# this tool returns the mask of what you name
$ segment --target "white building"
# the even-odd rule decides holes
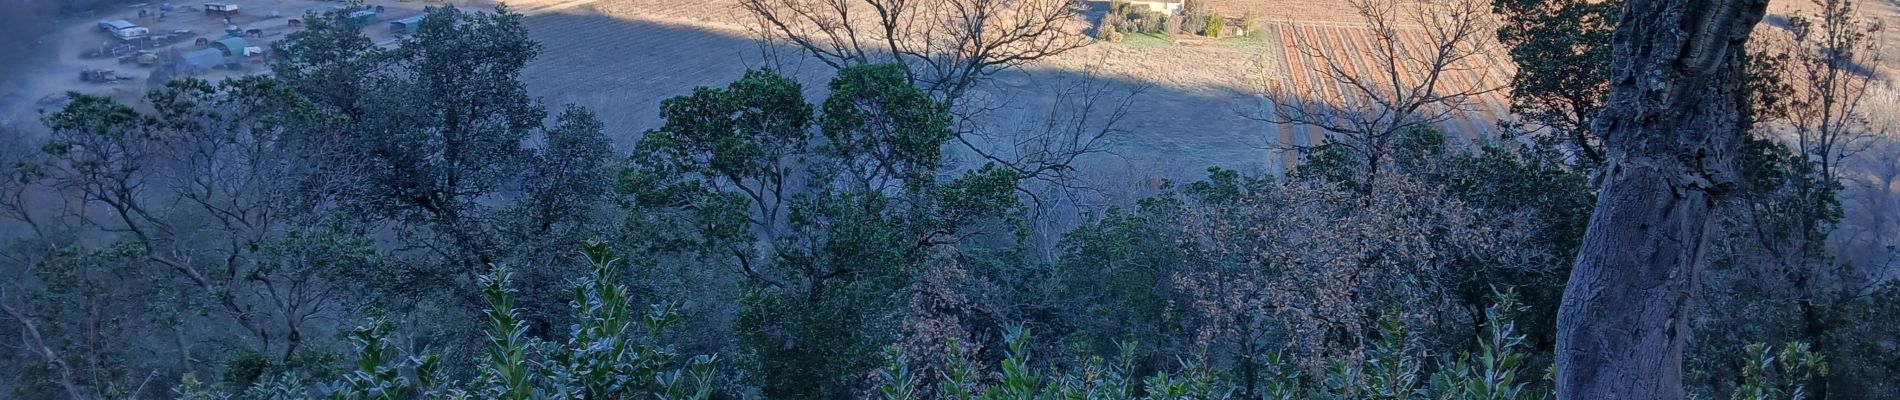
[[[1155,12],[1159,12],[1171,15],[1182,15],[1184,12],[1184,5],[1182,0],[1154,0],[1142,1],[1138,0],[1136,1],[1126,1],[1127,7],[1145,7],[1150,11]]]

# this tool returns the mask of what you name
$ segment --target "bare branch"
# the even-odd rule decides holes
[[[1288,24],[1282,36],[1294,50],[1291,71],[1280,77],[1270,77],[1262,89],[1265,109],[1250,118],[1271,124],[1311,126],[1328,132],[1327,144],[1350,150],[1362,163],[1369,188],[1394,141],[1402,134],[1420,128],[1429,128],[1460,117],[1482,98],[1504,88],[1490,75],[1487,58],[1495,51],[1486,35],[1493,31],[1486,5],[1473,0],[1450,0],[1418,3],[1389,0],[1351,0],[1347,1],[1363,20],[1364,26],[1352,27]]]

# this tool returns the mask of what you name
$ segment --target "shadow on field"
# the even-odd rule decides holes
[[[531,36],[543,45],[542,55],[526,69],[524,78],[531,93],[552,106],[574,103],[599,113],[617,147],[628,150],[643,131],[660,126],[658,111],[661,100],[687,94],[698,86],[722,86],[741,77],[747,69],[771,67],[804,83],[809,102],[820,102],[833,69],[790,48],[762,45],[744,32],[616,17],[578,8],[530,16],[525,20]],[[1089,167],[1115,169],[1151,178],[1198,179],[1212,166],[1252,172],[1278,172],[1280,157],[1269,149],[1270,128],[1239,113],[1257,107],[1254,97],[1243,88],[1175,88],[1134,79],[1104,78],[1080,71],[1035,68],[999,73],[976,95],[995,107],[976,121],[987,131],[1001,132],[986,144],[1006,152],[1022,145],[1015,134],[1063,124],[1075,116],[1063,110],[1076,105],[1054,94],[1083,87],[1098,95],[1098,109],[1126,101],[1128,113],[1116,124],[1107,153],[1087,162]]]

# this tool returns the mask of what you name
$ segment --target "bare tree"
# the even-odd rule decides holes
[[[1080,203],[1079,192],[1089,192],[1095,189],[1084,184],[1077,164],[1098,156],[1119,157],[1108,145],[1125,131],[1120,125],[1129,115],[1139,95],[1150,88],[1144,84],[1129,85],[1102,76],[1095,66],[1075,73],[1075,77],[1031,90],[1031,96],[1049,96],[1051,106],[1024,118],[1019,125],[1006,122],[988,123],[967,112],[959,113],[957,141],[982,159],[1012,168],[1027,179],[1042,182],[1062,203]],[[1019,191],[1040,210],[1051,200],[1029,187]],[[1005,100],[996,103],[1013,103]]]
[[[993,110],[1006,106],[1007,100],[973,95],[984,82],[997,74],[1074,50],[1091,43],[1083,33],[1087,23],[1079,16],[1083,0],[741,0],[742,7],[756,17],[758,33],[768,41],[788,43],[835,69],[878,62],[902,64],[911,83],[945,105],[956,117],[957,141],[982,159],[1011,169],[1025,177],[1072,189],[1074,165],[1081,158],[1106,153],[1108,140],[1140,89],[1123,92],[1089,71],[1076,84],[1064,88],[1044,121],[1029,129],[995,129],[976,122]],[[1033,191],[1022,191],[1040,203]]]
[[[761,32],[769,38],[788,41],[835,68],[874,63],[896,62],[905,65],[913,83],[954,108],[972,86],[997,72],[1072,50],[1087,44],[1087,37],[1081,34],[1077,12],[1081,0],[742,0],[742,6],[760,20]]]
[[[1729,297],[1725,292],[1754,293],[1792,306],[1798,320],[1792,321],[1799,336],[1827,354],[1846,352],[1829,332],[1839,330],[1839,311],[1874,293],[1871,289],[1880,283],[1877,264],[1846,261],[1836,258],[1856,247],[1878,247],[1848,242],[1849,236],[1835,234],[1844,217],[1845,176],[1871,172],[1878,167],[1862,167],[1852,173],[1842,173],[1850,158],[1868,149],[1882,133],[1865,109],[1870,89],[1876,80],[1880,49],[1874,42],[1881,26],[1859,15],[1852,0],[1812,0],[1819,14],[1790,17],[1787,37],[1770,32],[1750,42],[1753,108],[1749,115],[1757,121],[1751,127],[1764,139],[1786,144],[1792,155],[1757,157],[1747,165],[1780,173],[1761,172],[1744,180],[1743,189],[1719,214],[1721,222],[1719,231],[1733,239],[1713,247],[1724,264],[1748,268],[1746,274],[1713,274],[1707,285],[1711,300]],[[1811,394],[1824,399],[1830,392],[1830,379],[1816,378],[1806,385]],[[1862,220],[1879,211],[1870,210],[1855,216]]]
[[[1395,140],[1408,131],[1430,128],[1459,116],[1481,97],[1503,89],[1491,76],[1494,67],[1487,59],[1495,47],[1488,36],[1494,31],[1487,3],[1473,0],[1442,0],[1423,2],[1392,0],[1346,0],[1353,10],[1365,21],[1366,42],[1338,41],[1297,29],[1290,35],[1307,71],[1293,71],[1294,76],[1309,76],[1309,81],[1270,85],[1264,88],[1266,111],[1253,118],[1269,123],[1312,126],[1329,133],[1326,145],[1344,147],[1363,165],[1364,190],[1370,192]],[[1477,79],[1462,79],[1461,74],[1477,75]]]
[[[1167,205],[1142,212],[1160,212],[1152,219],[1166,225],[1151,233],[1194,254],[1166,266],[1178,297],[1169,302],[1182,310],[1179,318],[1194,327],[1195,348],[1217,355],[1232,355],[1246,398],[1257,398],[1258,357],[1277,351],[1292,356],[1310,371],[1322,371],[1330,360],[1352,364],[1363,362],[1373,321],[1401,306],[1406,320],[1423,325],[1447,327],[1483,303],[1460,301],[1459,288],[1485,285],[1502,272],[1543,273],[1546,263],[1529,261],[1549,256],[1532,238],[1542,228],[1532,215],[1478,216],[1482,213],[1430,184],[1401,173],[1389,173],[1381,190],[1369,196],[1335,185],[1210,180],[1193,184],[1206,191],[1171,198]],[[1471,315],[1473,323],[1483,324],[1483,317]]]
[[[180,81],[147,96],[155,112],[144,114],[105,98],[80,96],[67,108],[46,118],[52,130],[45,161],[35,166],[39,184],[77,200],[60,220],[78,222],[85,228],[122,236],[145,261],[174,272],[156,284],[175,279],[193,296],[230,318],[264,350],[281,348],[287,359],[303,342],[303,329],[330,306],[330,291],[315,269],[329,260],[277,247],[293,227],[316,227],[334,175],[318,173],[314,159],[323,154],[298,127],[321,124],[322,116],[299,113],[299,103],[277,101],[292,97],[270,79],[247,78],[216,85],[201,81]],[[24,201],[6,201],[9,216],[32,224],[34,213]],[[182,367],[192,364],[189,348],[180,348]]]
[[[1608,161],[1602,170],[1599,198],[1561,303],[1557,319],[1556,384],[1558,399],[1682,399],[1682,354],[1688,335],[1688,302],[1699,269],[1706,263],[1716,206],[1736,185],[1735,160],[1746,137],[1740,112],[1748,83],[1746,43],[1766,10],[1766,0],[1634,0],[1627,5],[1615,35],[1608,107],[1593,122],[1598,135],[1607,138]]]
[[[1790,29],[1794,37],[1791,47],[1783,50],[1791,62],[1789,74],[1784,79],[1795,89],[1788,104],[1787,122],[1792,126],[1797,150],[1816,166],[1821,177],[1830,182],[1840,180],[1840,161],[1865,149],[1871,139],[1884,134],[1884,130],[1876,126],[1863,106],[1871,84],[1876,83],[1882,59],[1878,41],[1882,25],[1861,15],[1854,0],[1810,0],[1821,9],[1817,15],[1790,18]]]

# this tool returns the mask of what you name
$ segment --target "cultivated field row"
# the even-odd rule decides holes
[[[1362,91],[1327,74],[1329,60],[1341,64],[1350,76],[1361,77],[1374,87],[1390,87],[1394,85],[1387,72],[1398,70],[1400,87],[1414,87],[1425,77],[1418,75],[1429,72],[1421,66],[1410,66],[1400,63],[1398,68],[1387,67],[1371,58],[1378,57],[1374,35],[1364,28],[1333,24],[1268,23],[1263,26],[1274,47],[1264,59],[1265,86],[1286,88],[1288,93],[1313,94],[1320,98],[1307,100],[1329,102],[1347,109],[1360,109],[1371,100],[1365,98]],[[1491,91],[1453,109],[1441,107],[1423,112],[1428,114],[1447,113],[1452,117],[1440,126],[1454,143],[1471,147],[1499,136],[1497,120],[1508,117],[1507,83],[1508,63],[1502,63],[1494,58],[1483,58],[1452,66],[1443,72],[1439,91],[1456,92],[1478,89]],[[1303,125],[1276,125],[1267,127],[1280,146],[1281,162],[1286,169],[1297,165],[1297,148],[1322,144],[1328,133],[1316,127]],[[1411,60],[1427,60],[1431,41],[1419,31],[1399,31],[1400,51]]]

